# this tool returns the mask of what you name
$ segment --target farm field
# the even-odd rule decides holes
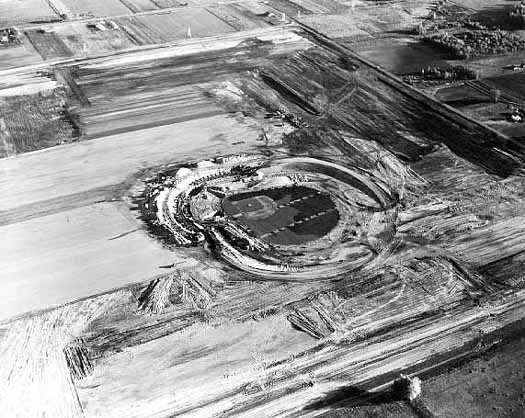
[[[188,30],[190,30],[190,37],[204,37],[233,32],[235,29],[204,9],[194,8],[196,9],[182,9],[169,13],[148,15],[118,19],[117,22],[121,25],[131,38],[141,45],[170,42],[175,40],[187,38]]]
[[[158,9],[154,1],[150,0],[120,0],[125,6],[133,12],[135,13],[139,12],[155,10]]]
[[[463,106],[471,104],[480,103],[485,103],[489,101],[487,95],[475,90],[468,86],[464,85],[457,85],[459,86],[447,87],[442,88],[436,92],[435,97],[439,100],[445,103],[456,106]]]
[[[0,130],[4,146],[0,150],[0,157],[22,153],[73,141],[76,137],[75,129],[65,110],[66,104],[65,90],[58,88],[48,90],[44,90],[36,93],[17,96],[8,95],[0,99],[0,107],[2,114],[0,121]]]
[[[351,42],[347,44],[351,49],[388,71],[398,74],[402,74],[420,71],[421,69],[425,69],[429,66],[446,66],[448,60],[453,57],[440,49],[411,38],[381,38],[368,41],[356,42]],[[341,43],[345,43],[345,39],[341,39]]]
[[[525,73],[521,72],[518,72],[510,74],[504,75],[497,77],[488,78],[483,80],[486,84],[494,88],[500,89],[500,90],[517,98],[517,99],[525,102]]]
[[[230,148],[231,142],[236,142],[241,139],[248,144],[254,145],[258,134],[256,128],[240,124],[233,118],[222,114],[205,119],[196,119],[176,124],[125,133],[75,144],[70,144],[20,156],[15,159],[0,160],[0,166],[4,174],[0,182],[1,197],[0,208],[2,218],[16,215],[17,208],[70,195],[72,190],[76,193],[123,183],[129,176],[143,168],[165,164],[178,158],[187,158],[189,154],[197,152],[209,154]],[[50,170],[58,164],[61,170]],[[29,172],[25,170],[26,165],[33,167]],[[40,209],[45,213],[45,208]]]
[[[59,36],[54,32],[48,32],[37,30],[32,30],[24,32],[35,49],[37,50],[44,60],[50,59],[65,58],[72,57],[73,53]]]
[[[486,78],[495,77],[501,75],[509,74],[509,70],[504,69],[505,66],[512,65],[518,65],[525,60],[525,52],[517,52],[517,53],[500,56],[495,56],[476,58],[467,61],[461,60],[451,60],[448,62],[452,65],[463,65],[467,64],[469,68],[476,71],[480,74],[480,78]]]
[[[117,28],[106,27],[105,31],[89,28],[85,22],[64,22],[50,27],[50,32],[42,32],[37,29],[27,31],[27,35],[40,54],[43,59],[67,58],[72,56],[79,57],[92,57],[141,46],[185,40],[189,38],[209,37],[218,35],[267,27],[268,23],[240,7],[233,5],[213,6],[208,9],[200,8],[183,9],[163,13],[140,16],[120,17],[113,20],[118,26]],[[17,62],[15,66],[22,66],[24,62]]]
[[[522,124],[518,124],[516,125],[507,126],[501,130],[506,135],[517,138],[522,141],[524,140],[525,136],[525,126]]]
[[[301,14],[297,20],[333,38],[353,37],[359,40],[367,36],[380,36],[380,34],[402,32],[413,29],[419,22],[421,17],[427,15],[430,2],[417,2],[382,3],[369,5],[365,2],[357,2],[353,8],[351,2],[344,8],[335,13],[306,15]]]
[[[112,288],[143,280],[146,277],[162,271],[158,269],[159,265],[168,264],[174,260],[174,254],[164,250],[151,241],[129,217],[119,211],[117,204],[107,203],[98,203],[0,227],[2,237],[0,261],[3,267],[0,277],[0,283],[5,291],[6,297],[0,309],[0,317],[4,318],[24,312],[52,307],[89,295],[104,292]]]
[[[256,7],[249,7],[252,6],[244,2],[242,3],[236,3],[225,5],[210,6],[206,8],[207,11],[225,22],[230,26],[239,31],[243,31],[266,27],[270,25],[267,22],[256,15],[265,13],[269,8],[266,6],[257,4]]]
[[[75,15],[86,17],[100,17],[129,14],[132,11],[124,5],[120,0],[106,0],[102,1],[98,0],[61,0],[62,3]]]
[[[13,47],[1,49],[2,59],[0,65],[0,69],[6,69],[34,64],[42,62],[42,58],[34,48],[26,37],[21,36],[22,44]]]
[[[92,30],[84,23],[78,23],[72,22],[55,26],[54,30],[68,48],[77,57],[91,57],[109,53],[136,46],[136,44],[120,29],[101,31]]]
[[[29,69],[14,76],[8,73],[0,78],[0,96],[4,97],[0,103],[5,112],[2,139],[2,156],[12,155],[78,140],[86,139],[216,115],[224,113],[210,94],[219,83],[268,59],[271,54],[283,55],[309,44],[292,33],[285,34],[281,29],[270,28],[251,32],[226,34],[208,41],[209,50],[198,57],[191,53],[199,43],[188,39],[179,45],[148,51],[133,51],[114,57],[101,58],[88,64],[57,66],[53,73],[45,72],[38,77]],[[279,39],[273,48],[261,48],[261,53],[253,55],[252,46],[244,41],[251,36],[259,36],[263,39]],[[237,58],[232,60],[227,50],[216,52],[217,46],[236,48]],[[31,123],[27,123],[27,112],[31,114]],[[215,64],[218,58],[222,63],[219,69]]]
[[[268,59],[269,54],[284,54],[302,47],[303,43],[295,44],[297,38],[285,34],[281,39],[281,43],[270,48],[262,48],[259,54],[253,54],[254,48],[242,40],[251,33],[247,32],[242,35],[230,35],[209,41],[209,45],[219,45],[225,41],[232,42],[232,47],[236,54],[236,59],[232,58],[226,50],[202,52],[199,56],[192,54],[177,55],[177,51],[183,51],[187,48],[183,45],[172,47],[170,56],[168,49],[151,53],[151,57],[145,61],[146,54],[131,53],[127,56],[143,57],[144,61],[130,62],[109,58],[87,66],[79,66],[75,71],[75,84],[81,92],[82,98],[76,112],[79,116],[79,121],[86,138],[100,137],[106,134],[170,123],[223,112],[209,96],[217,87],[217,83],[230,79],[234,80],[238,74]],[[282,32],[270,28],[269,37],[280,36]],[[266,32],[253,32],[260,36]],[[221,62],[221,66],[217,68],[216,62]]]
[[[4,174],[0,182],[0,222],[2,235],[10,239],[2,240],[2,285],[10,291],[2,308],[2,317],[10,316],[98,293],[160,273],[158,266],[172,262],[175,254],[163,251],[141,232],[131,233],[122,238],[110,239],[120,234],[141,228],[140,223],[133,220],[137,215],[127,209],[118,209],[118,204],[94,203],[113,198],[116,189],[143,168],[169,163],[181,158],[189,158],[193,155],[205,156],[227,151],[241,137],[247,148],[254,145],[258,132],[225,116],[217,116],[97,139],[80,144],[65,145],[36,153],[26,154],[15,159],[0,160],[0,169]],[[71,279],[72,275],[81,281],[75,284]],[[47,261],[46,267],[41,263],[43,256]],[[115,258],[116,252],[121,252],[121,256]],[[24,281],[17,280],[21,276],[25,277]],[[32,170],[25,170],[28,164]],[[109,260],[106,254],[113,254]]]
[[[23,28],[43,58],[28,66],[0,70],[0,186],[0,280],[3,302],[0,306],[0,409],[5,416],[69,418],[234,417],[415,417],[466,416],[491,408],[488,417],[525,412],[519,345],[525,324],[525,142],[501,134],[504,125],[490,116],[506,111],[504,100],[521,78],[514,74],[493,80],[508,89],[497,105],[481,109],[460,100],[487,101],[487,80],[469,80],[438,91],[437,98],[469,110],[465,115],[393,76],[448,62],[448,56],[421,45],[413,30],[435,5],[425,0],[384,2],[310,0],[224,3],[174,0],[61,0],[78,20]],[[416,377],[422,378],[423,392],[412,401],[407,394],[418,387]],[[95,15],[104,20],[105,28],[89,28]],[[408,375],[404,389],[398,391],[400,374]],[[506,353],[492,350],[509,340]]]
[[[46,0],[0,0],[0,27],[5,27],[13,25],[17,25],[22,23],[43,22],[53,20],[58,20],[59,18],[48,4]]]

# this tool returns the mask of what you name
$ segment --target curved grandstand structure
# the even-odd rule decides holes
[[[261,155],[240,155],[207,160],[194,165],[180,168],[172,175],[161,176],[160,180],[150,185],[148,193],[148,207],[156,213],[156,222],[168,231],[177,245],[192,246],[208,241],[214,249],[218,257],[236,268],[267,279],[305,280],[331,278],[358,268],[372,260],[376,253],[371,239],[380,235],[384,240],[392,226],[391,213],[397,202],[397,197],[385,182],[367,171],[309,157],[271,159]]]

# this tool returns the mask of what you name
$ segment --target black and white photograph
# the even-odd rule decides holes
[[[0,418],[525,418],[525,0],[0,0]]]

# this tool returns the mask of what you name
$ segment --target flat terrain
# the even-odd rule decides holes
[[[4,318],[28,311],[56,306],[91,294],[104,292],[112,288],[138,281],[157,272],[159,266],[173,262],[174,256],[170,251],[164,250],[149,239],[134,221],[115,204],[107,203],[100,203],[61,212],[6,226],[0,228],[3,238],[0,247],[1,252],[0,261],[3,267],[0,277],[0,282],[6,293],[0,311],[0,317]]]
[[[2,68],[5,69],[12,67],[17,67],[34,64],[42,62],[42,58],[27,39],[23,37],[23,44],[8,48],[1,49],[2,59]]]
[[[226,199],[223,204],[226,213],[234,218],[254,232],[256,236],[275,244],[292,245],[314,240],[325,235],[334,227],[338,220],[338,214],[334,204],[329,196],[305,187],[269,189],[265,191],[239,194]],[[271,203],[267,209],[257,200],[258,196],[270,199]]]
[[[242,139],[247,144],[254,143],[258,133],[248,126],[243,126],[230,117],[221,115],[206,119],[200,119],[93,140],[85,143],[63,146],[0,161],[1,181],[0,232],[6,239],[2,241],[1,261],[4,268],[0,275],[0,280],[7,292],[0,316],[4,318],[31,310],[40,309],[111,289],[124,284],[139,281],[159,273],[158,266],[172,262],[170,253],[161,249],[140,231],[114,240],[110,238],[141,228],[141,223],[133,220],[134,214],[125,215],[113,204],[96,204],[95,202],[113,198],[114,189],[144,168],[195,158],[196,154],[202,157],[228,152],[232,143]]]
[[[495,418],[504,416],[516,418],[522,417],[525,410],[525,402],[524,371],[521,365],[521,359],[525,353],[525,340],[522,336],[513,340],[504,342],[498,347],[470,361],[462,362],[437,376],[430,376],[423,378],[422,391],[422,400],[426,407],[436,416],[446,418],[454,418],[459,415],[466,418],[476,418],[480,417]],[[406,402],[388,399],[388,396],[377,396],[368,399],[364,398],[359,406],[355,406],[348,408],[340,408],[321,416],[325,418],[341,418],[350,416],[363,418],[382,417],[418,417],[418,415]]]
[[[430,66],[447,66],[447,60],[453,58],[447,52],[415,39],[407,38],[387,38],[368,41],[349,43],[348,46],[361,55],[385,69],[396,74],[404,74],[419,71]]]
[[[62,3],[74,14],[90,16],[109,16],[125,14],[132,11],[124,5],[120,0],[107,0],[103,1],[95,0],[61,0]]]
[[[226,138],[233,142],[241,138],[246,141],[253,141],[258,133],[247,126],[238,125],[234,118],[224,115],[202,120],[194,120],[173,125],[136,131],[78,144],[68,145],[0,161],[0,165],[3,174],[0,186],[2,193],[0,209],[4,213],[23,206],[67,196],[73,191],[78,193],[122,183],[130,176],[141,169],[187,158],[197,152],[210,155],[230,145]],[[219,135],[227,141],[213,141]]]
[[[2,12],[0,18],[0,25],[2,27],[22,22],[28,23],[38,21],[44,21],[52,19],[58,19],[58,17],[50,6],[46,0],[0,0],[0,9]]]
[[[423,402],[431,412],[448,416],[480,416],[523,415],[522,339],[505,347],[508,351],[479,357],[486,351],[523,333],[525,314],[524,146],[414,89],[383,69],[403,72],[434,60],[432,51],[414,46],[413,30],[430,11],[430,1],[344,2],[317,0],[218,3],[205,1],[147,0],[61,0],[75,19],[56,22],[38,46],[43,59],[30,66],[13,69],[13,55],[0,70],[0,149],[0,225],[0,280],[3,303],[0,309],[0,409],[7,416],[81,417],[309,417],[347,413],[357,416],[413,416],[414,410],[399,398],[377,405],[400,373],[423,377]],[[260,154],[269,160],[291,156],[319,158],[352,170],[358,179],[340,198],[354,204],[359,215],[345,213],[341,235],[350,252],[330,247],[350,269],[328,281],[322,274],[308,281],[286,279],[266,281],[249,270],[227,265],[208,243],[194,248],[174,247],[164,240],[159,225],[148,219],[144,189],[153,178],[161,188],[166,179],[158,175],[205,159],[241,153]],[[243,199],[243,215],[264,234],[319,218],[318,196],[307,195],[300,205],[286,205],[301,197],[285,193],[269,200]],[[264,216],[276,202],[291,210],[265,224],[250,211],[255,206]],[[85,26],[99,16],[116,21],[97,32]],[[43,25],[28,23],[32,12],[20,13],[17,22],[28,32]],[[370,195],[384,196],[384,204],[361,205]],[[321,255],[304,253],[304,262],[322,265]],[[474,357],[478,359],[454,370],[447,366]],[[365,59],[350,49],[362,49]],[[320,199],[329,211],[332,202]],[[35,15],[46,14],[35,6]]]
[[[521,337],[506,343],[500,348],[494,350],[481,357],[442,374],[425,380],[423,386],[423,399],[427,406],[441,416],[451,418],[460,415],[464,417],[481,417],[494,418],[503,416],[519,418],[525,413],[525,373],[521,363],[521,359],[525,353],[525,338]]]
[[[504,75],[499,77],[485,79],[484,81],[490,85],[491,87],[499,89],[505,93],[513,96],[519,101],[525,101],[525,73],[517,72],[518,73]]]

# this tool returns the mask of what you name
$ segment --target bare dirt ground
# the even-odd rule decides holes
[[[0,17],[0,26],[17,24],[22,22],[27,23],[34,21],[40,21],[52,19],[58,19],[58,17],[49,5],[46,0],[0,0],[0,9],[2,13]]]
[[[524,318],[523,264],[524,260],[522,165],[516,145],[428,100],[318,35],[309,35],[318,46],[300,53],[289,33],[267,33],[253,41],[254,33],[226,36],[213,43],[195,40],[178,49],[143,50],[95,61],[77,81],[78,102],[86,101],[94,139],[0,160],[0,233],[7,238],[0,248],[4,305],[0,311],[0,394],[0,409],[10,416],[90,417],[213,416],[317,416],[325,412],[355,416],[414,416],[405,402],[362,404],[339,412],[334,397],[342,392],[355,398],[386,386],[404,370],[420,371],[497,343],[497,331]],[[394,189],[402,204],[395,206],[399,222],[383,246],[376,247],[378,273],[361,271],[337,281],[302,283],[265,282],[226,266],[200,249],[167,251],[144,230],[133,206],[133,192],[139,191],[143,177],[157,173],[167,164],[188,163],[219,155],[260,150],[262,122],[253,115],[262,108],[282,126],[288,116],[297,126],[275,152],[305,153],[348,162],[368,173],[392,167],[407,175]],[[504,377],[519,367],[520,348],[499,359],[481,357],[468,375],[455,369],[423,381],[424,400],[431,411],[454,417],[495,407],[494,417],[519,411],[523,371],[511,379]],[[194,72],[194,62],[187,62],[186,73],[168,74],[161,82],[173,86],[185,76],[199,78],[199,85],[212,88],[195,103],[214,109],[213,116],[190,111],[182,121],[145,129],[132,123],[144,98],[156,99],[146,62],[167,58],[182,62],[189,53],[211,53],[227,49],[216,68],[205,66]],[[334,33],[341,33],[364,14],[371,15],[357,31],[368,35],[405,28],[426,12],[427,2],[397,2],[391,15],[386,4],[344,15]],[[143,297],[148,289],[169,278],[174,284],[159,312],[144,310]],[[239,42],[254,48],[251,71],[241,64],[242,80],[223,68],[239,64]],[[316,339],[288,318],[301,313],[310,329],[329,323],[333,332]],[[115,3],[63,1],[79,12],[95,5],[101,13],[109,13]],[[145,93],[132,107],[121,109],[129,91]],[[492,387],[483,368],[502,367]],[[58,305],[55,309],[5,320],[13,315]],[[270,49],[268,61],[260,60],[260,52],[281,42],[284,48]],[[124,93],[117,101],[104,77]],[[222,77],[212,86],[201,81],[217,73]],[[125,132],[115,134],[115,126],[132,119]],[[486,387],[495,389],[484,403],[478,400]],[[321,322],[305,315],[322,308]],[[309,20],[327,29],[319,15]],[[423,188],[411,190],[405,179]],[[238,103],[241,86],[247,94]],[[142,77],[129,77],[135,69]],[[313,45],[301,39],[299,46]],[[155,115],[154,105],[145,109]],[[286,3],[287,10],[299,10]]]
[[[130,213],[130,204],[123,210],[116,202],[145,170],[180,161],[185,162],[235,152],[251,151],[260,144],[261,127],[239,113],[230,113],[205,93],[206,89],[195,86],[191,87],[193,101],[188,104],[185,83],[191,82],[191,68],[182,66],[183,74],[174,65],[175,77],[160,78],[169,86],[183,84],[181,88],[173,91],[174,103],[181,103],[178,108],[169,103],[163,108],[174,115],[163,118],[159,127],[146,113],[146,106],[134,106],[135,117],[129,118],[108,91],[108,83],[95,90],[86,88],[96,113],[99,138],[79,143],[63,145],[0,160],[0,228],[8,239],[2,241],[2,259],[7,267],[2,272],[6,302],[1,313],[2,318],[63,303],[130,283],[150,278],[159,273],[158,265],[173,263],[168,254],[139,229],[144,226],[137,218],[137,213]],[[146,73],[139,82],[148,85],[147,67],[156,59],[169,58],[172,62],[202,46],[191,43],[185,46],[98,60],[88,71],[103,73],[105,66],[122,65],[123,71],[131,73],[129,65],[138,66],[137,73]],[[33,77],[30,72],[25,75],[5,78],[5,91],[22,88],[26,79],[33,83],[50,83]],[[283,42],[282,51],[288,51],[289,35],[271,30],[265,36],[276,37]],[[209,82],[216,75],[205,69],[197,78]],[[125,126],[122,133],[107,134],[105,119],[113,121],[109,130],[113,132]],[[149,93],[154,103],[160,89],[160,85],[150,86],[154,91]],[[236,36],[225,41],[235,47],[244,39]],[[211,53],[222,44],[216,39],[207,45]],[[102,106],[96,111],[97,99],[110,108],[106,113]],[[222,71],[237,71],[235,65],[223,66]],[[140,117],[154,127],[143,129]],[[121,75],[112,78],[119,88]],[[134,89],[121,89],[129,95]],[[156,110],[157,119],[163,113]],[[209,65],[208,59],[203,59],[204,64]]]
[[[520,418],[525,415],[525,370],[522,364],[522,360],[525,353],[525,337],[519,336],[515,339],[506,342],[475,359],[461,363],[454,367],[444,370],[441,374],[423,379],[421,399],[428,409],[433,413],[436,418],[497,418],[501,417]],[[404,401],[386,402],[380,398],[366,402],[363,406],[348,408],[342,408],[323,415],[323,418],[341,418],[345,417],[374,418],[387,417],[391,418],[412,417],[417,418],[418,414]]]
[[[219,400],[215,404],[205,405],[201,412],[191,400],[198,390],[211,396],[222,393],[226,387],[235,390],[238,380],[250,375],[264,387],[270,389],[274,382],[265,373],[266,366],[275,361],[292,356],[297,349],[305,350],[313,346],[314,340],[305,334],[295,332],[281,314],[251,322],[225,326],[196,325],[177,334],[126,351],[107,360],[97,373],[81,383],[78,392],[86,417],[160,414],[167,403],[172,408],[194,416],[209,416],[224,407]],[[310,377],[307,373],[301,377],[306,383]],[[153,395],[158,401],[153,404],[148,401]],[[129,403],[130,395],[134,397],[134,402]],[[114,380],[115,374],[120,376],[118,381]]]
[[[508,342],[485,354],[478,358],[445,372],[440,375],[424,380],[423,385],[422,398],[426,405],[439,417],[446,418],[460,417],[471,418],[489,418],[506,417],[519,418],[525,416],[525,369],[523,365],[523,359],[525,355],[525,338],[521,335],[516,339]]]
[[[244,141],[235,148],[254,145],[259,132],[227,116],[207,118],[107,137],[68,146],[63,146],[0,161],[1,180],[0,229],[3,237],[0,261],[4,267],[1,272],[4,300],[0,314],[3,318],[31,310],[44,308],[141,280],[159,273],[158,265],[173,263],[172,254],[163,250],[141,231],[131,233],[122,237],[117,237],[141,227],[140,223],[110,203],[98,204],[94,202],[113,197],[113,189],[144,168],[189,159],[228,152],[232,142]]]
[[[1,195],[0,206],[3,216],[8,211],[27,205],[58,198],[77,193],[121,183],[130,175],[144,168],[193,157],[198,149],[201,155],[210,155],[221,150],[227,149],[231,142],[242,140],[254,142],[259,132],[248,126],[239,125],[233,117],[218,115],[205,120],[193,120],[177,124],[130,132],[76,144],[66,145],[0,161],[0,168],[3,174],[0,184]]]
[[[63,3],[72,13],[90,16],[108,16],[129,13],[132,11],[118,0],[107,0],[103,1],[97,0],[61,0]]]
[[[0,276],[0,280],[4,297],[0,312],[0,319],[24,312],[56,306],[91,294],[103,292],[115,287],[142,280],[146,277],[162,271],[157,267],[173,262],[174,254],[162,248],[148,237],[135,222],[113,203],[99,203],[29,220],[24,222],[8,225],[0,228],[3,238],[0,245],[0,262],[3,267]]]
[[[22,43],[18,46],[2,49],[1,52],[2,59],[0,65],[2,69],[5,69],[13,67],[18,67],[27,65],[36,64],[42,62],[42,58],[34,48],[26,37],[22,35],[21,39]]]

